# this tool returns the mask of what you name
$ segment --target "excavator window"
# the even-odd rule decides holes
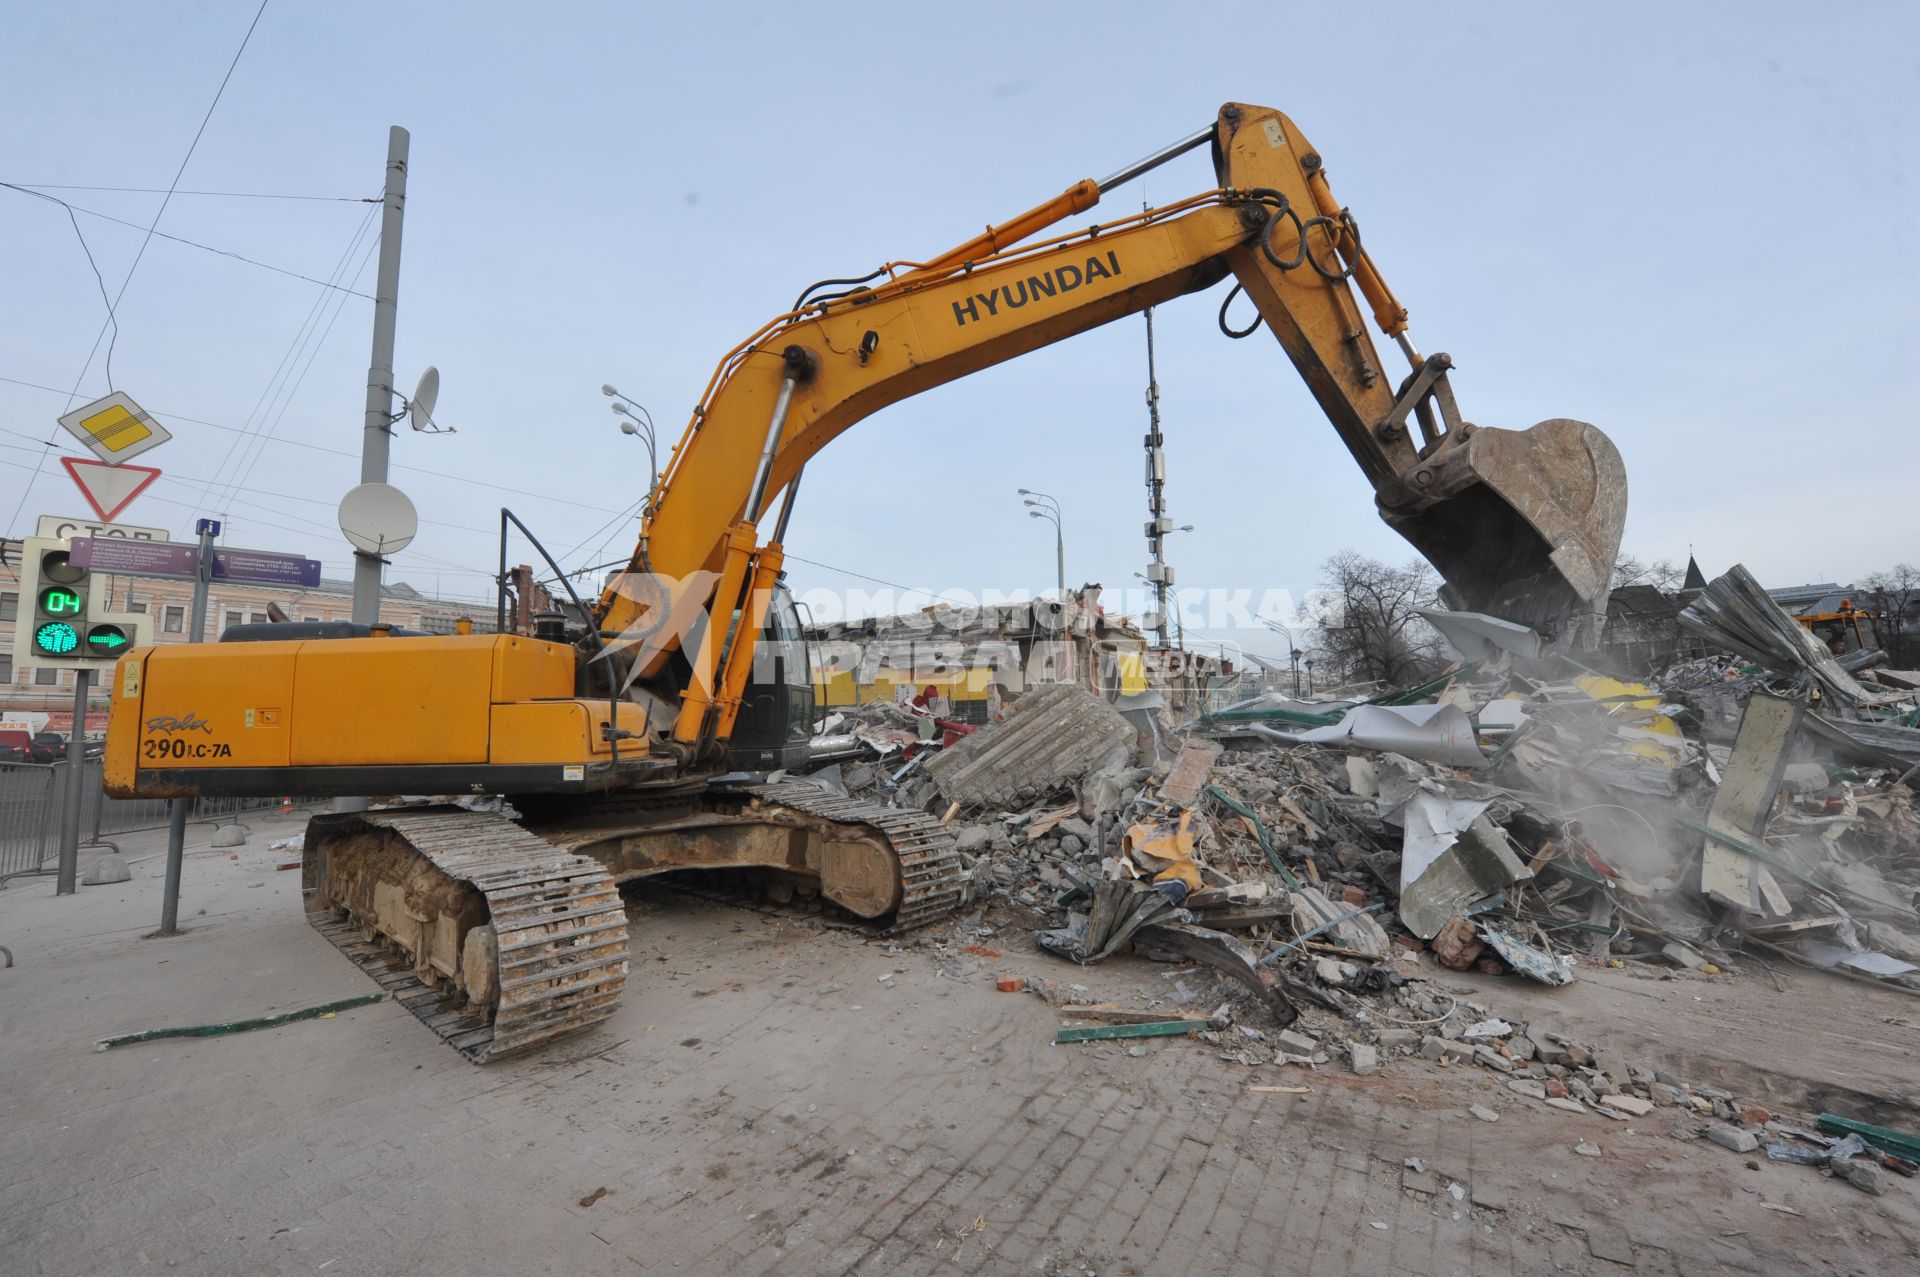
[[[731,765],[738,770],[765,770],[802,765],[806,761],[814,714],[814,693],[807,640],[789,590],[777,586],[754,655],[751,677],[742,697],[742,708],[729,744]]]

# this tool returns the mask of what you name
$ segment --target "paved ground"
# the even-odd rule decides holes
[[[199,1274],[680,1273],[1506,1273],[1903,1272],[1920,1263],[1920,1182],[1898,1181],[1878,1200],[1804,1168],[1777,1166],[1672,1138],[1660,1115],[1627,1124],[1562,1114],[1496,1089],[1485,1073],[1403,1061],[1372,1077],[1230,1064],[1196,1041],[1158,1044],[1137,1058],[1118,1046],[1053,1047],[1054,1013],[1033,997],[993,992],[996,968],[1079,979],[1099,992],[1171,991],[1159,969],[1125,960],[1079,974],[1007,935],[963,939],[1006,949],[1003,959],[870,941],[859,935],[650,890],[630,896],[636,961],[625,1007],[602,1029],[525,1062],[474,1068],[390,1003],[251,1035],[92,1051],[101,1034],[281,1011],[372,987],[299,918],[297,880],[263,844],[298,823],[264,819],[238,861],[203,849],[188,860],[184,938],[143,940],[159,916],[158,860],[139,862],[134,882],[56,899],[46,879],[0,889],[0,936],[17,965],[0,973],[0,1273],[121,1274],[152,1267]],[[1825,1028],[1911,1050],[1917,1035],[1824,977]],[[1249,1092],[1249,1085],[1308,1084],[1306,1095]],[[1475,1100],[1502,1111],[1493,1125],[1465,1114]],[[1425,1158],[1431,1178],[1407,1177],[1405,1158]]]

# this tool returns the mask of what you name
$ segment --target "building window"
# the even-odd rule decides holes
[[[34,675],[35,685],[44,686],[53,686],[59,684],[59,670],[54,667],[42,667],[35,668]]]
[[[14,671],[11,653],[0,653],[0,685],[11,685],[14,680]]]
[[[227,611],[225,614],[225,628],[231,628],[239,625],[244,622],[244,614],[239,611]]]
[[[263,612],[253,612],[250,618],[252,624],[263,624],[269,622],[269,615]]]
[[[148,604],[143,601],[130,601],[128,605],[129,612],[136,614],[146,614],[148,611]]]
[[[317,623],[321,621],[319,616],[310,615],[303,617],[303,621],[310,623]]]
[[[163,631],[167,633],[182,633],[184,626],[184,607],[168,606],[163,609]]]
[[[18,594],[13,592],[0,593],[0,621],[17,621],[18,609]]]

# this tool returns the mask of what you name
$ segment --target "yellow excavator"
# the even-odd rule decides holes
[[[443,1038],[477,1062],[519,1052],[612,1015],[627,974],[627,923],[618,884],[671,870],[748,867],[895,931],[918,927],[955,909],[963,896],[963,866],[947,828],[925,813],[837,795],[804,781],[813,697],[803,632],[782,582],[782,544],[807,460],[858,421],[902,398],[1233,277],[1219,325],[1238,337],[1265,323],[1376,490],[1378,513],[1440,569],[1450,604],[1521,620],[1566,638],[1595,625],[1625,518],[1626,479],[1616,448],[1592,425],[1554,418],[1520,432],[1473,426],[1458,416],[1446,354],[1421,355],[1349,212],[1332,195],[1322,158],[1290,118],[1274,109],[1229,103],[1211,125],[1099,182],[1088,180],[941,255],[815,285],[722,358],[674,451],[630,562],[595,602],[542,620],[532,634],[412,635],[385,628],[271,624],[228,629],[220,643],[137,649],[117,666],[106,755],[107,789],[118,797],[442,795],[435,805],[335,812],[313,818],[303,852],[309,920]],[[1041,232],[1096,205],[1104,192],[1199,147],[1210,147],[1216,184],[1181,201],[1047,238]],[[1362,301],[1411,366],[1395,378],[1367,333]],[[1227,309],[1243,290],[1259,318],[1236,332]]]

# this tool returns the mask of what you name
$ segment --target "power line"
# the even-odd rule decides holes
[[[113,301],[108,308],[108,320],[97,335],[72,389],[67,395],[67,407],[71,407],[91,365],[93,355],[111,326],[117,341],[117,308],[171,199],[226,88],[270,0],[262,1],[211,102],[178,169],[137,253]],[[8,523],[9,529],[16,523],[40,471],[37,459],[32,475],[23,487],[20,499]],[[108,351],[109,365],[113,347],[110,343]],[[109,377],[109,392],[113,388]]]
[[[109,319],[113,324],[117,337],[117,323],[112,304],[108,300],[103,277],[75,217],[75,210],[70,206],[65,206],[71,225],[96,279],[103,302],[107,308]],[[113,381],[110,359],[113,346],[110,342],[106,370],[110,388]]]
[[[594,513],[626,515],[627,511],[617,511],[588,505],[571,496],[555,496],[497,484],[430,468],[392,463],[391,468],[429,475],[434,477],[522,497],[555,503]],[[151,415],[233,433],[251,434],[250,430],[174,412],[149,408]],[[358,454],[300,440],[275,437],[268,442],[326,453],[358,461]],[[68,393],[59,388],[1,375],[0,382],[60,395]],[[58,446],[50,439],[43,446],[49,448]],[[628,509],[637,510],[637,503]]]
[[[331,295],[323,292],[317,295],[244,421],[241,433],[232,440],[202,493],[203,499],[211,500],[214,487],[220,485],[231,462],[237,476],[258,432],[265,432],[270,403],[280,389],[322,314]],[[356,249],[372,223],[375,210],[369,207],[361,219],[352,237],[330,272],[329,282],[342,277]]]
[[[324,524],[302,518],[271,506],[263,506],[239,496],[236,491],[227,492],[216,498],[209,498],[205,491],[208,481],[198,477],[167,472],[159,476],[163,480],[191,485],[196,484],[204,485],[197,505],[205,510],[219,511],[229,504],[249,505],[304,522],[312,522],[315,527],[331,529]],[[330,509],[337,508],[338,501],[284,492],[253,488],[247,490],[254,495],[326,506]],[[419,523],[491,537],[496,534],[497,529],[469,527],[421,517]],[[33,450],[16,444],[0,443],[0,447],[24,452]],[[34,441],[34,437],[17,431],[4,430],[9,434]],[[188,502],[173,502],[193,508]],[[57,445],[39,444],[43,449]]]
[[[175,190],[171,193],[177,196],[195,196],[335,202],[380,203],[380,198],[249,192],[191,190]],[[128,193],[167,193],[161,188],[141,188],[118,186],[28,183],[6,182],[0,184],[31,190],[63,190]]]
[[[146,229],[146,235],[109,309],[109,316],[111,320],[130,283],[187,167],[224,92],[270,0],[262,1],[211,101],[152,221]],[[91,363],[91,351],[73,390],[75,395]],[[98,349],[99,340],[97,336],[93,348]],[[112,347],[110,343],[108,356],[110,362]],[[103,324],[102,335],[108,328]],[[117,337],[117,322],[114,327]],[[113,388],[109,380],[109,391]]]
[[[339,286],[292,270],[254,259],[233,251],[216,247],[165,232],[160,232],[129,221],[74,204],[14,183],[0,182],[0,188],[11,189],[23,194],[57,204],[67,210],[69,214],[81,213],[136,230],[145,231],[148,235],[199,249],[279,274],[326,288],[338,288]],[[373,300],[370,294],[354,293],[353,295]],[[349,288],[340,291],[353,292]]]
[[[937,592],[910,586],[808,559],[786,551],[783,557],[787,560],[799,562],[840,574],[901,590],[911,594],[920,594],[968,607],[978,606],[976,602]]]
[[[337,531],[334,527],[268,506],[237,498],[234,503],[271,512],[307,525],[306,527],[293,527],[252,516],[246,516],[254,525],[310,537],[315,530],[326,532]],[[428,564],[437,565],[443,570],[467,573],[491,578],[494,574],[408,548],[395,554],[404,554]],[[199,504],[147,493],[141,499],[198,510],[202,513],[228,514],[226,510],[209,511]],[[0,458],[0,465],[20,469],[30,469],[25,464]],[[17,445],[0,445],[0,447],[14,447]],[[286,494],[265,494],[279,496]]]
[[[251,456],[246,458],[246,468],[228,484],[230,491],[248,482],[265,450],[265,445],[275,437],[291,406],[344,309],[346,299],[343,295],[338,300],[324,330],[311,342],[298,377],[289,386],[283,381],[284,393],[271,425],[264,422]],[[379,240],[377,234],[369,243],[358,267],[350,279],[357,284],[371,261]],[[369,222],[376,210],[368,209]]]

